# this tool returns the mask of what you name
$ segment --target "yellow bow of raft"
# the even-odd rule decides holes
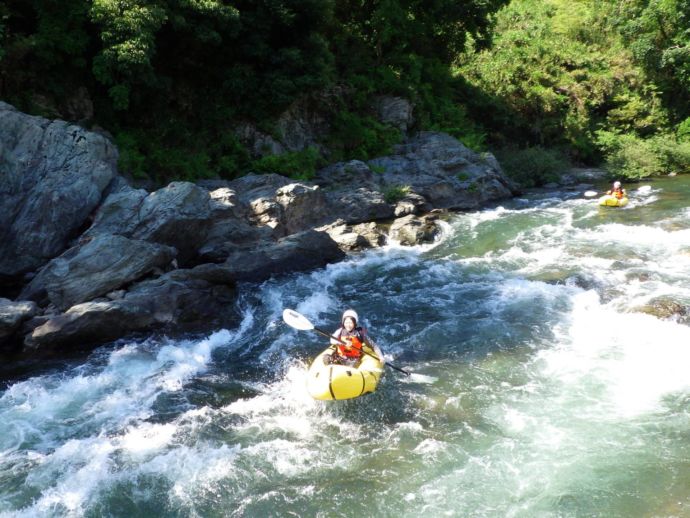
[[[324,362],[324,357],[333,353],[333,347],[328,347],[316,357],[309,368],[307,375],[307,390],[314,399],[321,400],[341,400],[355,398],[375,391],[383,374],[384,366],[383,356],[377,347],[372,348],[364,344],[363,349],[370,354],[363,355],[359,363],[355,367],[351,366],[335,364],[328,364]]]
[[[620,199],[615,196],[607,194],[599,198],[598,202],[600,206],[618,207],[622,207],[628,204],[628,200],[627,195]]]

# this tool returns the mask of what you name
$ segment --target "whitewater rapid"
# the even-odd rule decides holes
[[[690,328],[681,313],[660,318],[640,310],[661,296],[690,308],[690,211],[683,197],[690,180],[656,181],[649,190],[634,192],[625,209],[602,209],[579,193],[537,193],[482,211],[452,215],[444,225],[443,239],[431,246],[409,248],[392,245],[307,274],[291,275],[241,287],[239,326],[181,340],[155,335],[143,340],[120,340],[66,366],[8,382],[0,397],[0,516],[480,516],[484,517],[585,516],[690,516],[690,338]],[[409,379],[389,369],[378,392],[353,401],[320,402],[310,399],[304,386],[306,366],[325,345],[317,334],[292,330],[280,320],[285,307],[293,308],[324,329],[336,328],[343,309],[354,306],[390,361],[415,373]]]

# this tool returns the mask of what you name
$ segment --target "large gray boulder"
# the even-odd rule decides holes
[[[250,174],[229,182],[229,188],[236,192],[239,205],[245,207],[248,221],[252,224],[258,226],[266,226],[274,230],[276,238],[285,235],[285,230],[281,225],[282,208],[275,198],[277,190],[291,183],[291,179],[275,174],[268,174],[262,175]]]
[[[390,236],[401,244],[410,246],[433,242],[440,232],[440,228],[436,224],[437,216],[433,215],[428,215],[420,217],[413,215],[406,215],[408,216],[396,219],[391,226],[389,233]]]
[[[20,113],[8,104],[0,102],[0,277],[11,277],[34,270],[62,252],[101,201],[102,194],[116,174],[117,150],[111,142],[100,135],[62,121],[53,121]]]
[[[188,182],[174,182],[165,187],[149,194],[145,190],[125,189],[114,193],[107,198],[96,214],[93,226],[87,231],[87,236],[92,237],[102,234],[115,234],[130,238],[163,244],[174,247],[178,250],[178,264],[182,266],[195,259],[199,249],[205,243],[207,235],[211,227],[212,200],[207,190]]]
[[[391,96],[380,96],[375,101],[375,108],[380,122],[397,128],[403,132],[407,132],[411,128],[414,123],[413,110],[413,106],[406,98]]]
[[[364,223],[356,225],[345,224],[341,219],[335,223],[318,228],[328,233],[331,238],[338,244],[339,248],[345,252],[361,251],[382,246],[386,243],[386,235],[375,222]]]
[[[112,235],[99,235],[83,244],[77,245],[49,263],[22,291],[20,298],[33,300],[42,303],[49,301],[59,309],[64,310],[76,304],[90,300],[105,294],[112,290],[139,279],[156,268],[167,266],[176,255],[176,250],[163,245]]]
[[[239,250],[229,256],[225,263],[226,268],[232,273],[232,279],[239,281],[259,281],[267,279],[272,275],[312,270],[343,259],[345,255],[327,233],[310,230],[286,237],[275,244],[269,244],[252,250],[248,253]]]
[[[368,164],[359,160],[350,160],[350,161],[331,164],[317,171],[314,177],[313,181],[325,189],[330,191],[334,191],[342,189],[349,190],[360,188],[367,188],[371,190],[380,189],[382,184],[380,175],[374,173]]]
[[[230,182],[228,187],[236,193],[236,200],[239,205],[245,207],[248,219],[253,225],[270,227],[273,231],[273,235],[276,239],[291,234],[300,232],[321,224],[329,218],[331,209],[322,190],[318,186],[307,183],[297,182],[285,177],[275,174],[257,175],[251,174]]]
[[[89,229],[85,232],[85,237],[92,238],[100,234],[116,234],[129,237],[133,234],[140,219],[139,212],[149,194],[145,189],[135,189],[129,186],[108,195],[95,214],[93,223]]]
[[[343,259],[345,255],[336,242],[325,232],[310,230],[286,237],[274,243],[265,243],[253,248],[237,249],[231,253],[223,264],[205,264],[195,267],[190,275],[215,283],[232,283],[238,281],[263,281],[273,275],[312,270]]]
[[[230,325],[236,318],[234,286],[213,284],[200,279],[187,276],[184,271],[173,271],[158,278],[137,284],[119,300],[88,302],[77,304],[64,313],[44,319],[27,334],[24,340],[24,350],[40,353],[49,353],[57,349],[64,349],[76,345],[97,344],[116,339],[133,332],[148,331],[158,328],[183,329],[190,325],[192,330],[201,327],[206,330],[216,325]]]
[[[272,174],[249,174],[236,179],[228,183],[227,187],[235,192],[239,203],[249,205],[257,200],[264,198],[273,198],[278,189],[293,182],[288,178],[282,175]]]
[[[370,166],[380,172],[380,180],[383,190],[398,187],[409,188],[409,192],[420,195],[435,208],[463,210],[474,209],[489,201],[512,197],[518,190],[518,186],[504,175],[498,163],[490,153],[478,154],[467,148],[449,134],[431,132],[422,132],[400,145],[395,147],[393,155],[374,159],[367,162]]]
[[[327,192],[326,197],[331,221],[341,219],[347,223],[353,224],[390,218],[394,216],[395,207],[385,201],[384,194],[377,190],[371,190],[367,188],[362,187],[358,188],[350,188]]]
[[[281,221],[288,235],[307,230],[321,224],[328,218],[332,218],[332,213],[322,190],[317,186],[311,186],[298,183],[293,183],[276,190],[276,201],[281,207]]]
[[[273,230],[265,226],[256,226],[249,223],[247,216],[249,208],[247,203],[241,201],[236,191],[228,186],[227,181],[225,186],[215,188],[209,193],[211,198],[211,226],[208,232],[204,243],[199,250],[198,259],[200,263],[209,262],[216,263],[224,261],[230,253],[236,249],[255,245],[263,241],[269,241],[273,239]]]
[[[256,246],[262,243],[273,241],[273,230],[268,227],[258,227],[247,223],[244,219],[233,217],[228,217],[214,221],[203,245],[198,250],[198,262],[203,263],[207,262],[216,263],[225,261],[229,255],[236,250]]]

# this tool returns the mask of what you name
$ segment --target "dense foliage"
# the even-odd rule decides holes
[[[547,182],[568,160],[593,164],[606,162],[614,174],[632,177],[690,169],[690,0],[385,0],[6,0],[0,7],[0,97],[25,111],[103,127],[113,134],[121,153],[120,168],[130,174],[162,181],[217,176],[231,178],[251,170],[281,172],[306,179],[325,161],[370,157],[384,152],[401,137],[397,130],[375,119],[373,99],[382,94],[402,95],[414,104],[417,128],[447,131],[473,148],[497,150],[507,166],[525,185]],[[276,121],[281,113],[305,97],[328,119],[330,130],[318,145],[283,155],[258,158],[239,141],[235,128],[249,122],[264,134],[281,137]]]
[[[450,124],[472,126],[459,108],[434,100],[450,79],[447,66],[469,38],[484,42],[490,33],[491,14],[508,0],[435,1],[347,0],[67,0],[10,0],[0,7],[0,97],[29,112],[98,124],[113,133],[121,151],[121,167],[134,175],[152,175],[161,180],[216,175],[231,177],[252,168],[264,170],[269,164],[283,169],[293,163],[312,168],[315,160],[311,151],[254,163],[233,132],[239,122],[250,122],[267,134],[275,133],[274,118],[301,96],[337,88],[348,93],[330,107],[333,131],[326,137],[334,158],[366,157],[383,151],[400,135],[371,118],[371,98],[380,93],[402,93],[419,103],[421,120],[449,120]],[[84,102],[93,104],[93,115],[84,113]]]
[[[687,0],[580,1],[548,0],[514,0],[498,14],[493,48],[466,52],[456,73],[468,80],[468,106],[473,117],[483,116],[494,145],[521,148],[510,152],[524,155],[524,159],[513,157],[510,161],[524,165],[539,155],[544,163],[553,162],[541,147],[546,147],[578,162],[595,163],[605,161],[612,174],[633,178],[674,171],[683,172],[690,169],[686,132],[690,95],[690,34],[689,28],[690,4]],[[518,167],[514,172],[524,180],[524,168]],[[532,180],[539,184],[541,172],[535,171]]]

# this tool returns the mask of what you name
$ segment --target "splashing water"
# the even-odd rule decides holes
[[[288,276],[244,287],[239,304],[244,318],[237,328],[181,341],[153,336],[141,342],[119,342],[100,349],[79,365],[9,383],[0,397],[0,516],[516,516],[690,516],[690,379],[685,371],[690,361],[690,331],[683,308],[690,306],[690,225],[683,195],[690,181],[679,177],[633,193],[626,209],[599,209],[595,200],[550,194],[517,199],[497,208],[455,215],[445,225],[443,239],[434,246],[411,248],[396,246],[356,256],[313,273]],[[318,335],[289,329],[280,319],[284,307],[294,308],[320,328],[336,328],[343,308],[355,307],[390,361],[414,372],[409,378],[388,369],[378,391],[353,401],[317,402],[305,390],[306,366],[326,344]],[[674,301],[672,315],[655,315],[647,309],[661,299]]]

